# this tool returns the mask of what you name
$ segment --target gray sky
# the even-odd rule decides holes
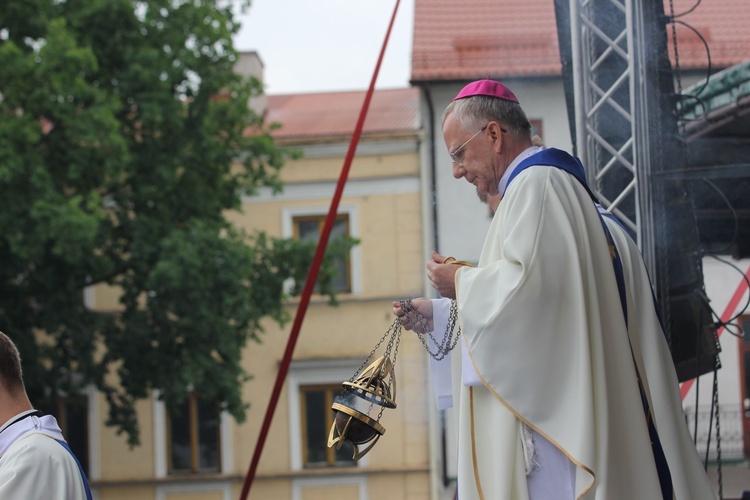
[[[254,0],[248,12],[241,16],[242,28],[235,40],[235,47],[240,50],[256,50],[264,63],[265,93],[276,94],[348,90],[366,90],[369,86],[393,11],[397,0]],[[414,0],[401,0],[396,18],[376,84],[377,88],[407,88],[410,72]]]

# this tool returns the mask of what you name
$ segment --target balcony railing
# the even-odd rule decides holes
[[[715,462],[718,457],[716,426],[716,414],[710,423],[711,411],[710,406],[699,405],[697,413],[697,428],[696,424],[696,412],[694,406],[685,408],[686,421],[691,435],[694,439],[698,453],[702,460],[706,460],[706,449],[709,448],[708,455],[708,462]],[[745,458],[744,453],[742,410],[737,406],[719,407],[720,438],[721,461],[732,460],[741,460]]]

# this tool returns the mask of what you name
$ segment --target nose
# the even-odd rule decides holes
[[[455,179],[459,179],[464,176],[466,172],[464,168],[455,163],[452,164],[452,169],[453,175]]]

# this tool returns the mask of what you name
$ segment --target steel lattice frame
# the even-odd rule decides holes
[[[638,0],[561,0],[569,5],[571,66],[574,100],[576,150],[586,168],[589,185],[604,207],[616,215],[635,237],[653,281],[679,379],[684,380],[716,369],[720,348],[714,337],[715,328],[704,290],[700,243],[689,184],[663,175],[669,169],[680,171],[686,167],[685,147],[677,128],[673,72],[667,56],[666,18],[661,3]]]
[[[590,186],[605,208],[616,215],[635,237],[650,269],[654,268],[656,258],[652,249],[654,223],[651,218],[649,177],[651,173],[649,149],[646,85],[644,74],[643,12],[637,0],[570,0],[571,39],[574,93],[576,106],[577,152],[586,168]]]

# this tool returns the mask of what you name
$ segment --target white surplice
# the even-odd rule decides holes
[[[72,454],[61,444],[64,440],[55,418],[49,415],[41,416],[28,416],[21,420],[16,420],[27,411],[11,419],[0,428],[0,499],[37,500],[87,500],[86,491],[79,466]]]
[[[443,406],[452,399],[456,409],[458,433],[458,484],[460,500],[487,499],[528,500],[530,487],[537,488],[526,474],[522,441],[521,422],[546,439],[540,451],[549,443],[574,465],[574,496],[587,499],[660,499],[661,492],[644,415],[628,333],[630,337],[671,472],[676,499],[706,499],[714,497],[684,421],[673,364],[654,307],[649,280],[635,244],[616,223],[607,221],[624,264],[628,309],[628,328],[624,320],[611,255],[597,210],[584,188],[571,174],[556,168],[538,165],[524,170],[510,183],[490,227],[477,268],[460,268],[455,277],[464,355],[451,355],[452,390],[439,393]],[[466,385],[467,372],[474,372],[481,385]]]

